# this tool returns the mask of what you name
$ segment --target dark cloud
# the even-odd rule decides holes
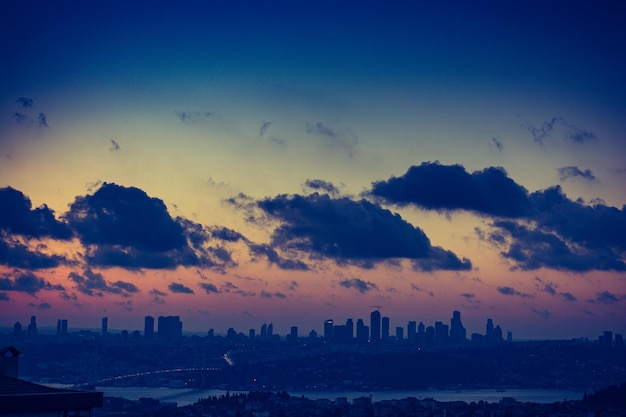
[[[220,292],[228,293],[232,293],[243,297],[254,296],[256,292],[251,292],[245,291],[241,289],[237,286],[231,282],[225,282],[221,287]]]
[[[241,233],[225,227],[214,226],[207,228],[209,233],[212,238],[225,241],[232,242],[237,242],[241,240],[247,240]]]
[[[473,299],[475,298],[475,294],[473,293],[462,293],[461,296],[469,300],[469,299]]]
[[[110,139],[111,147],[110,146],[110,151],[114,152],[122,150],[121,149],[121,148],[117,141],[113,140],[115,139]]]
[[[47,118],[45,114],[46,113],[40,112],[37,118],[38,122],[38,126],[44,128],[48,128],[49,126],[47,122]]]
[[[306,179],[305,186],[310,189],[317,191],[320,190],[325,192],[331,195],[339,195],[339,189],[330,182],[319,179]]]
[[[266,257],[269,263],[277,266],[281,269],[288,270],[296,270],[305,271],[310,268],[303,261],[285,258],[279,255],[277,251],[273,249],[270,245],[264,244],[251,244],[248,246],[253,257],[261,255]]]
[[[198,285],[203,289],[204,289],[207,294],[215,293],[219,293],[220,292],[216,286],[214,284],[210,283],[204,283],[202,282]]]
[[[159,289],[153,288],[154,289],[150,290],[149,294],[159,296],[167,296],[167,293],[157,290]]]
[[[491,167],[469,174],[462,165],[442,165],[437,162],[425,162],[418,166],[412,166],[402,177],[392,177],[386,181],[374,182],[370,194],[391,204],[404,205],[414,205],[421,208],[427,209],[448,211],[453,210],[466,210],[485,215],[512,217],[520,217],[527,213],[528,205],[528,194],[527,190],[510,179],[505,170],[501,168]]]
[[[354,155],[358,142],[358,138],[355,134],[348,130],[337,130],[329,127],[318,121],[315,123],[306,123],[306,132],[312,134],[326,138],[329,141],[325,144],[332,149],[342,149],[350,156]]]
[[[497,151],[501,152],[504,150],[504,146],[503,145],[499,140],[494,137],[492,137],[491,143],[495,148]]]
[[[45,290],[49,291],[52,290],[64,291],[64,286],[52,284],[44,279],[35,275],[33,272],[29,271],[23,272],[19,271],[15,271],[11,274],[7,273],[0,275],[0,290],[5,291],[11,291],[24,292],[33,295],[40,291]]]
[[[86,249],[86,257],[90,265],[95,265],[103,267],[119,266],[127,268],[174,268],[181,265],[188,266],[199,265],[203,263],[189,245],[187,239],[188,235],[194,243],[198,243],[199,235],[193,235],[187,226],[193,222],[184,223],[180,218],[173,220],[162,200],[150,197],[142,190],[132,187],[125,187],[110,183],[103,183],[97,191],[91,195],[77,197],[63,217],[79,236]]]
[[[557,169],[559,173],[560,180],[563,181],[570,178],[575,177],[580,177],[587,180],[592,181],[596,181],[596,178],[590,169],[581,170],[575,166],[567,166],[563,167]]]
[[[414,227],[399,216],[375,204],[365,200],[355,201],[348,198],[333,199],[328,196],[315,193],[307,196],[293,195],[282,195],[260,201],[258,205],[263,211],[273,218],[283,223],[272,232],[271,245],[288,253],[306,252],[313,258],[326,257],[340,264],[346,262],[357,263],[365,261],[373,262],[393,258],[421,259],[433,262],[430,269],[443,269],[451,264],[447,258],[449,254],[437,247],[433,247],[423,231]],[[459,261],[464,267],[469,266],[469,261]]]
[[[11,300],[7,293],[3,292],[0,292],[0,301],[9,301]]]
[[[267,130],[270,126],[273,123],[264,121],[261,126],[259,130],[259,136],[262,137],[263,137]]]
[[[104,276],[100,273],[94,272],[90,269],[86,269],[82,275],[73,271],[68,275],[68,279],[74,283],[78,291],[89,296],[103,297],[104,293],[115,294],[125,297],[130,297],[135,293],[139,292],[139,290],[134,284],[121,281],[117,281],[111,284],[105,280]]]
[[[29,118],[26,115],[18,112],[15,112],[13,116],[14,120],[18,123],[21,123],[27,120]]]
[[[49,255],[42,253],[32,251],[22,244],[16,241],[11,240],[6,236],[0,236],[0,263],[11,267],[29,269],[37,269],[52,268],[69,262],[64,258],[57,255]]]
[[[214,115],[210,112],[184,111],[176,111],[175,109],[175,113],[178,119],[184,123],[188,123],[198,119],[199,118],[208,118]]]
[[[502,294],[502,295],[513,296],[518,296],[524,298],[532,298],[532,295],[518,291],[511,287],[505,286],[503,287],[497,287],[498,292]]]
[[[532,310],[531,311],[536,314],[545,319],[549,319],[551,317],[551,313],[546,309],[540,309],[532,308]]]
[[[279,298],[284,299],[288,297],[284,294],[279,292],[270,293],[263,290],[262,292],[261,290],[260,296],[264,298]]]
[[[159,304],[165,304],[165,300],[162,298],[158,296],[155,296],[153,300],[154,303]]]
[[[33,99],[28,97],[18,97],[18,99],[16,101],[22,105],[24,107],[32,107],[33,105]]]
[[[21,192],[10,187],[0,188],[0,219],[0,229],[13,234],[17,234],[36,238],[49,237],[66,240],[72,238],[72,233],[69,227],[55,218],[54,211],[50,209],[45,205],[32,209],[32,204],[30,199]]]
[[[35,308],[38,310],[42,310],[40,311],[51,309],[52,307],[49,303],[45,302],[43,302],[38,304],[32,303],[28,303],[28,306]]]
[[[171,283],[168,287],[171,292],[174,293],[194,294],[194,291],[190,288],[187,287],[182,284],[178,283]]]
[[[601,304],[612,304],[616,303],[620,301],[625,297],[621,297],[611,293],[607,291],[602,291],[604,292],[598,293],[596,294],[596,298],[594,301]]]
[[[553,283],[547,283],[538,289],[546,292],[553,297],[557,297],[557,296],[565,301],[572,302],[578,300],[575,296],[568,292],[561,292],[557,291],[557,285]],[[543,282],[536,276],[535,280],[541,283]]]
[[[348,279],[340,281],[339,285],[345,288],[352,289],[352,288],[357,290],[363,294],[368,292],[372,290],[378,290],[378,286],[374,283],[368,281],[364,281],[358,278],[351,278],[353,279]]]
[[[576,125],[567,122],[561,117],[555,117],[548,121],[544,121],[540,128],[527,121],[522,126],[531,133],[535,142],[541,145],[544,145],[545,141],[551,138],[556,132],[560,132],[566,140],[576,143],[583,143],[596,140],[597,136],[592,132]]]
[[[515,267],[528,270],[544,267],[563,270],[581,271],[598,270],[626,270],[623,254],[626,249],[626,210],[606,206],[602,200],[593,200],[591,205],[568,199],[558,186],[530,194],[522,187],[509,178],[503,170],[492,167],[469,174],[461,165],[443,166],[437,163],[424,163],[419,166],[413,166],[401,177],[374,183],[370,194],[389,203],[401,205],[414,205],[421,208],[437,210],[469,210],[477,213],[501,218],[491,225],[496,229],[487,236],[483,231],[476,229],[478,237],[500,247],[507,247],[501,254],[517,263]],[[582,175],[589,177],[593,173],[582,171]]]
[[[526,121],[522,126],[530,132],[533,137],[533,139],[537,144],[543,145],[545,140],[550,137],[553,133],[557,124],[563,122],[562,118],[555,117],[548,121],[543,122],[542,127],[537,127],[532,124]]]

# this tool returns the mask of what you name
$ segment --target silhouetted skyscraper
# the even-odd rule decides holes
[[[346,322],[346,335],[349,340],[352,340],[354,337],[354,324],[352,319],[350,317]]]
[[[106,336],[108,332],[108,317],[103,317],[102,320],[102,336]]]
[[[367,342],[369,339],[369,330],[370,330],[368,326],[364,325],[363,319],[359,319],[357,320],[356,331],[356,335],[357,341],[362,342]]]
[[[153,338],[154,336],[154,317],[150,316],[145,316],[144,323],[144,336],[147,338]]]
[[[389,338],[390,332],[390,318],[388,317],[382,317],[381,326],[381,337],[383,341],[385,341]]]
[[[404,331],[403,327],[397,325],[395,335],[397,340],[403,340],[404,338]]]
[[[290,329],[290,337],[292,341],[297,341],[298,337],[298,327],[296,326],[292,326]]]
[[[260,337],[263,339],[265,339],[267,336],[267,325],[265,322],[261,327]]]
[[[463,325],[461,319],[461,313],[458,311],[454,311],[450,326],[450,333],[449,338],[452,343],[461,343],[465,342],[467,337],[466,330]]]
[[[376,342],[380,340],[381,336],[381,315],[380,311],[376,310],[371,312],[370,317],[370,339],[372,342]]]
[[[167,341],[172,341],[182,337],[182,323],[180,320],[179,316],[159,316],[158,321],[158,336],[160,340]]]
[[[334,323],[332,319],[328,319],[324,321],[324,338],[328,341],[332,340],[333,336],[334,327]]]
[[[38,333],[36,321],[36,316],[32,315],[34,316],[31,316],[30,322],[27,329],[27,339],[33,339],[37,337]]]
[[[407,331],[407,338],[410,342],[414,342],[415,341],[417,337],[417,333],[416,326],[417,326],[416,321],[410,321],[408,322]]]

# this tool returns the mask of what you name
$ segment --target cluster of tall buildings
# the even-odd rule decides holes
[[[329,319],[324,322],[324,338],[329,341],[338,342],[346,342],[355,340],[359,342],[369,342],[376,343],[382,341],[387,341],[392,338],[398,340],[406,339],[417,344],[424,345],[460,344],[468,341],[467,332],[461,321],[461,315],[460,311],[454,311],[449,325],[439,321],[435,322],[433,326],[426,326],[421,322],[409,321],[406,330],[406,338],[404,328],[400,326],[395,327],[395,332],[391,334],[390,323],[390,318],[381,316],[379,308],[371,312],[369,326],[365,324],[364,319],[358,319],[356,323],[356,333],[353,319],[347,319],[345,324],[335,324],[333,320]],[[485,334],[475,333],[471,335],[472,342],[498,343],[504,340],[500,326],[494,326],[492,319],[488,319]],[[508,340],[512,340],[512,335],[509,331]]]

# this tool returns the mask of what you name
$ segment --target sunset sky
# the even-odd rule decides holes
[[[185,330],[225,332],[229,327],[244,332],[270,322],[281,335],[297,324],[302,334],[321,329],[323,320],[368,319],[374,305],[391,318],[392,329],[414,319],[427,325],[450,320],[453,310],[459,310],[468,333],[484,331],[487,317],[517,338],[596,338],[604,329],[626,334],[626,7],[623,2],[458,2],[254,2],[169,2],[167,6],[146,2],[21,2],[0,6],[0,314],[0,328],[36,315],[40,326],[53,326],[59,318],[68,319],[70,328],[99,326],[101,317],[108,316],[110,329],[143,329],[143,316],[180,315]]]

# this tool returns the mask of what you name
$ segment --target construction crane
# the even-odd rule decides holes
[[[380,305],[372,305],[368,307],[373,308],[377,308],[377,312],[378,311],[383,307]]]

